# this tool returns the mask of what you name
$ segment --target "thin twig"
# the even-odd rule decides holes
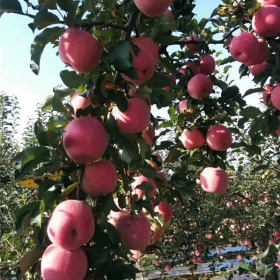
[[[82,164],[81,167],[81,171],[79,181],[78,188],[77,186],[76,198],[77,200],[81,200],[82,193],[82,189],[81,188],[84,175],[85,168],[85,164]]]

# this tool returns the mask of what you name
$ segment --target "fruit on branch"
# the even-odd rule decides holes
[[[256,77],[260,75],[265,72],[267,67],[269,64],[267,62],[263,62],[263,63],[255,65],[249,67],[250,69],[250,73],[251,71],[252,76]]]
[[[255,33],[263,37],[273,37],[280,33],[280,8],[274,5],[267,5],[262,7],[254,14],[254,15],[252,19],[252,27]]]
[[[165,269],[165,270],[168,274],[172,269],[171,266],[166,266]]]
[[[120,217],[117,225],[117,229],[121,238],[122,244],[128,247],[129,249],[134,250],[139,250],[143,251],[150,245],[150,241],[151,231],[150,224],[147,218],[141,214],[134,217],[130,216],[131,215],[127,216]]]
[[[266,85],[265,88],[266,91],[263,93],[263,97],[264,103],[265,104],[269,106],[272,106],[271,97],[271,92],[273,89],[274,88],[268,85]]]
[[[205,75],[201,74],[199,74],[191,78],[191,79],[188,84],[188,92],[191,97],[195,99],[204,99],[209,98],[209,96],[213,90],[213,84],[211,80]]]
[[[138,9],[144,14],[149,17],[157,17],[161,15],[166,12],[166,11],[171,4],[172,2],[172,0],[160,0],[162,1],[154,0],[134,0],[134,2]]]
[[[63,34],[60,41],[59,46],[59,55],[63,63],[71,67],[72,69],[81,74],[85,74],[91,72],[96,69],[99,64],[101,60],[102,49],[98,41],[88,32],[83,30],[77,29],[70,29]]]
[[[75,200],[66,200],[61,203],[57,206],[52,214],[47,227],[47,233],[49,238],[52,243],[66,250],[72,250],[76,249],[85,244],[88,243],[93,236],[95,229],[94,217],[90,208],[88,205],[81,201]]]
[[[205,145],[205,138],[204,136],[197,127],[194,127],[192,131],[185,129],[181,135],[180,139],[182,142],[182,143],[186,149],[191,151],[197,149],[198,149]]]
[[[159,56],[159,45],[152,40],[153,39],[142,37],[137,37],[139,38],[134,38],[132,41],[132,43],[136,45],[141,49],[141,48],[145,48],[149,50],[153,56],[154,58],[155,64],[157,63]]]
[[[193,62],[188,62],[187,64],[181,67],[178,71],[180,73],[185,76],[186,74],[185,70],[188,69],[190,69],[194,77],[195,76],[199,74],[200,74],[200,66],[197,65]]]
[[[275,5],[279,7],[280,7],[280,0],[263,0],[261,1],[263,6],[270,5]]]
[[[142,98],[136,97],[137,98],[132,98],[128,100],[128,108],[125,112],[121,112],[118,107],[114,107],[112,112],[114,116],[118,123],[121,132],[128,134],[138,133],[143,131],[148,127],[150,120],[150,108],[148,105]]]
[[[168,76],[170,79],[170,84],[171,86],[175,86],[176,84],[176,80],[173,75],[168,75]],[[162,89],[165,90],[170,93],[172,93],[172,88],[169,86],[166,87]]]
[[[225,170],[217,168],[209,167],[205,167],[207,168],[204,168],[200,175],[200,180],[202,188],[204,191],[217,195],[222,195],[227,191],[229,184],[229,180],[228,175]]]
[[[214,126],[208,130],[206,137],[206,142],[209,147],[213,150],[218,151],[227,151],[227,149],[231,147],[232,143],[232,135],[229,129],[222,125],[216,125]]]
[[[83,250],[79,249],[69,251],[55,245],[50,245],[45,251],[42,257],[41,264],[41,272],[44,280],[61,280],[59,279],[68,280],[83,280],[87,272],[88,264],[87,256]]]
[[[201,254],[199,250],[196,250],[195,253],[195,254],[198,258]]]
[[[276,109],[280,110],[280,85],[277,85],[271,92],[271,101],[273,105]]]
[[[252,34],[247,32],[244,32],[239,35],[233,38],[230,45],[230,53],[235,60],[240,62],[243,63],[248,63],[251,61],[258,55],[260,46],[259,43],[258,39]]]
[[[156,184],[154,181],[154,180],[147,178],[142,175],[140,176],[132,178],[135,180],[131,185],[132,189],[132,193],[133,195],[136,194],[138,195],[138,199],[139,199],[143,198],[146,194],[146,190],[139,189],[138,187],[142,187],[140,186],[145,183],[149,183],[152,187],[153,188],[147,191],[149,192],[151,197],[152,197],[155,195],[156,189]]]
[[[155,130],[153,126],[151,125],[153,124],[149,124],[147,129],[142,132],[142,137],[145,141],[150,147],[154,146]]]
[[[75,115],[76,113],[79,109],[83,110],[87,108],[87,107],[91,105],[94,108],[96,108],[100,106],[100,104],[93,104],[91,101],[91,97],[93,96],[90,96],[87,98],[82,97],[79,93],[76,93],[72,96],[71,100],[71,104],[74,110]]]
[[[213,234],[209,234],[207,237],[208,240],[213,240],[214,239],[214,235]]]
[[[156,152],[155,151],[152,155],[157,157],[159,162],[161,163],[161,167],[160,165],[156,165],[158,164],[152,160],[150,162],[152,167],[157,171],[159,171],[162,166],[164,162],[161,156],[161,155]]]
[[[137,79],[133,79],[122,73],[121,74],[122,77],[127,81],[133,83],[137,85],[140,85],[146,82],[152,78],[154,74],[155,70],[155,60],[153,55],[151,51],[147,48],[138,46],[140,50],[136,56],[132,50],[131,53],[133,63],[133,67],[136,73],[138,78]]]
[[[237,255],[237,259],[241,261],[245,260],[243,259],[245,258],[241,255]]]
[[[243,63],[247,66],[250,66],[260,64],[264,62],[268,59],[269,52],[269,48],[268,47],[267,42],[264,38],[260,38],[259,40],[258,38],[259,46],[259,50],[258,55],[253,58],[253,59],[246,63]]]
[[[178,110],[180,114],[181,112],[181,114],[185,112],[190,113],[192,115],[196,114],[195,113],[195,109],[191,108],[188,109],[188,100],[184,100],[180,102],[178,106]]]
[[[197,44],[186,44],[186,50],[192,51],[194,54],[197,53]],[[188,36],[187,41],[198,41],[201,39],[197,36],[195,35],[191,37],[189,37]]]
[[[215,72],[216,64],[216,63],[213,57],[209,55],[205,56],[200,58],[200,70],[201,74],[208,75],[210,75]]]
[[[115,226],[117,229],[118,222],[121,217],[125,216],[129,216],[129,213],[120,211],[121,212],[118,212],[110,211],[110,213],[108,217],[108,222]]]
[[[170,204],[166,202],[163,202],[161,203],[154,208],[154,211],[157,212],[164,217],[164,222],[169,222],[173,217],[173,212],[172,208]]]
[[[65,150],[68,156],[73,160],[79,163],[89,163],[98,159],[103,156],[106,150],[108,141],[108,136],[103,124],[98,120],[94,118],[82,117],[83,118],[76,119],[70,122],[66,128],[63,137],[63,142]]]
[[[90,165],[86,166],[84,173],[82,184],[82,188],[84,192],[92,197],[96,197],[101,195],[105,195],[113,192],[117,186],[118,178],[117,170],[112,162],[108,160],[104,160],[97,162]]]
[[[170,19],[174,19],[174,16],[171,10],[169,9],[167,9],[163,14],[163,15],[167,15]]]
[[[135,91],[134,89],[130,89],[128,94],[129,94],[130,97],[137,97],[141,98],[144,102],[144,103],[148,105],[150,110],[151,110],[151,98],[146,98],[142,96],[136,92]]]
[[[158,225],[157,224],[155,228],[153,227],[151,228],[154,233],[154,234],[151,239],[151,244],[153,244],[159,242],[160,242],[161,238],[162,239],[164,232],[164,230],[162,226]]]

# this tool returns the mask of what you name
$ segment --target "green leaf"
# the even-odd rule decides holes
[[[83,76],[76,73],[75,71],[64,70],[60,72],[60,76],[63,82],[67,87],[72,88],[78,89],[81,85],[85,84],[86,82]]]
[[[72,8],[73,10],[74,4],[74,0],[56,0],[59,7],[63,10],[67,12],[71,11]]]
[[[124,94],[125,93],[119,92],[116,93],[112,91],[108,94],[108,97],[109,99],[115,101],[117,105],[121,112],[125,112],[128,108],[128,101]]]
[[[47,44],[51,42],[53,43],[64,33],[66,29],[62,27],[55,27],[51,28],[47,28],[38,35],[35,37],[34,41],[31,46],[31,58],[32,62],[30,66],[32,70],[35,74],[38,74],[40,70],[40,61],[42,53],[46,45]]]
[[[109,235],[109,237],[112,242],[112,243],[117,244],[121,243],[120,237],[116,228],[112,224],[108,223],[107,224],[107,231]]]
[[[85,8],[89,11],[94,13],[95,12],[96,0],[83,0],[83,4]]]
[[[246,91],[244,95],[241,97],[243,98],[254,93],[258,92],[262,92],[265,90],[262,88],[253,88],[255,89],[250,89]]]
[[[7,12],[23,12],[22,9],[20,2],[17,0],[0,0],[0,13]]]
[[[209,21],[209,19],[203,18],[202,18],[199,23],[200,30],[203,30]]]
[[[253,145],[248,145],[245,149],[249,154],[251,156],[256,155],[260,155],[261,153],[261,148],[259,146]]]
[[[261,260],[267,257],[267,256],[271,256],[275,254],[275,252],[276,254],[278,250],[277,250],[276,246],[272,245],[269,245],[267,249],[262,253],[258,255],[257,254],[257,258]]]
[[[57,8],[56,5],[57,0],[39,0],[38,2],[41,7],[44,7],[48,9],[55,10]]]
[[[157,178],[157,172],[154,170],[150,170],[140,169],[141,174],[146,177],[149,178],[153,179]]]
[[[210,76],[209,77],[211,81],[212,81],[214,86],[218,86],[221,90],[225,91],[228,87],[228,84],[223,81],[216,78],[216,77],[212,75]]]
[[[248,118],[254,118],[260,115],[261,113],[261,112],[258,108],[251,106],[246,107],[244,110],[243,109],[240,113],[240,115]]]
[[[168,156],[165,161],[168,162],[173,162],[177,160],[178,160],[179,157],[183,155],[186,151],[182,149],[177,148],[175,149],[170,150]]]
[[[211,18],[218,15],[220,10],[220,7],[218,7],[214,9],[210,17]]]
[[[121,159],[129,164],[131,163],[135,156],[137,156],[138,152],[138,147],[136,142],[132,141],[130,140],[132,139],[128,139],[126,135],[121,135],[118,146],[119,148],[119,152]]]
[[[150,80],[145,84],[149,87],[156,87],[163,88],[169,85],[170,85],[170,78],[165,74],[157,72],[155,72],[151,80]]]
[[[52,103],[53,110],[54,110],[61,113],[65,113],[67,114],[68,112],[66,108],[64,106],[61,99],[60,95],[57,93],[56,92],[53,98]]]
[[[38,158],[43,157],[48,157],[50,156],[50,152],[49,149],[43,146],[37,146],[39,147],[35,147],[29,148],[25,150],[23,155],[21,159],[21,167],[22,167],[29,162]]]
[[[272,264],[268,265],[262,264],[258,264],[260,265],[257,265],[256,269],[261,275],[265,277],[266,276],[270,274],[273,270],[274,269],[274,265]]]
[[[53,13],[42,10],[37,13],[34,19],[34,27],[40,30],[50,25],[59,23],[60,21],[58,17],[54,14]]]
[[[38,247],[27,253],[25,255],[21,260],[19,264],[19,266],[21,273],[21,277],[17,279],[22,279],[26,272],[37,263],[42,256],[46,248]]]

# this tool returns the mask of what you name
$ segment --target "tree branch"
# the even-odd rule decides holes
[[[79,24],[73,25],[76,27],[78,27],[90,29],[95,26],[102,26],[115,29],[120,30],[126,31],[127,29],[127,27],[118,25],[111,23],[107,23],[101,22],[103,23],[93,23]]]
[[[22,15],[29,17],[33,19],[35,18],[35,16],[30,14],[17,11],[12,11],[14,12],[4,12],[7,13],[12,13]]]
[[[82,182],[84,175],[85,168],[85,164],[82,164],[81,167],[81,172],[79,180],[79,183],[77,188],[76,197],[77,200],[81,200],[82,198],[82,192],[83,194],[81,187],[82,186]]]

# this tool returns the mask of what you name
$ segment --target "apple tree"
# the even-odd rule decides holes
[[[169,251],[168,241],[184,235],[188,251],[193,249],[197,259],[187,255],[187,260],[197,263],[203,261],[201,255],[213,246],[225,246],[229,240],[246,242],[246,246],[259,246],[253,233],[259,229],[243,206],[248,202],[260,204],[256,198],[251,198],[252,192],[266,188],[258,179],[258,188],[246,183],[246,176],[258,177],[261,170],[272,169],[277,162],[277,154],[265,144],[276,139],[279,127],[280,94],[279,57],[280,9],[278,1],[265,1],[261,4],[251,0],[223,0],[207,19],[195,20],[193,11],[196,1],[188,0],[141,1],[87,0],[80,1],[68,0],[25,1],[23,5],[17,0],[0,0],[0,13],[14,13],[31,18],[29,29],[39,31],[31,46],[31,70],[38,75],[40,71],[40,59],[47,44],[52,44],[58,51],[59,58],[67,67],[59,73],[65,87],[54,87],[53,97],[47,100],[42,109],[46,113],[38,118],[34,128],[38,145],[24,149],[13,158],[15,166],[14,180],[22,187],[36,190],[39,198],[19,208],[15,214],[17,232],[23,232],[22,222],[32,224],[34,246],[22,260],[16,274],[20,280],[28,270],[36,277],[42,276],[45,280],[62,279],[133,279],[141,266],[133,265],[144,253],[159,254],[160,247],[156,244],[163,238],[163,250]],[[257,86],[242,94],[228,73],[234,60],[240,63],[240,78],[251,73]],[[272,244],[265,255],[259,255],[259,259],[271,258],[262,265],[258,263],[252,271],[272,277],[276,276],[275,257],[278,247]],[[257,207],[258,217],[269,214],[264,222],[279,227],[277,217],[278,201],[273,199],[273,207]],[[265,99],[266,109],[248,106],[243,98],[263,91],[266,84]],[[221,44],[230,55],[222,60],[212,47]],[[155,117],[155,109],[168,108],[168,117]],[[244,240],[243,228],[251,232],[252,240]],[[278,171],[273,176],[273,187],[277,185]],[[244,153],[251,164],[244,165]],[[160,171],[164,164],[169,176]],[[242,220],[238,218],[237,208],[244,216]],[[196,239],[196,248],[188,247]],[[179,46],[173,53],[170,46]],[[247,225],[246,219],[253,223]]]

